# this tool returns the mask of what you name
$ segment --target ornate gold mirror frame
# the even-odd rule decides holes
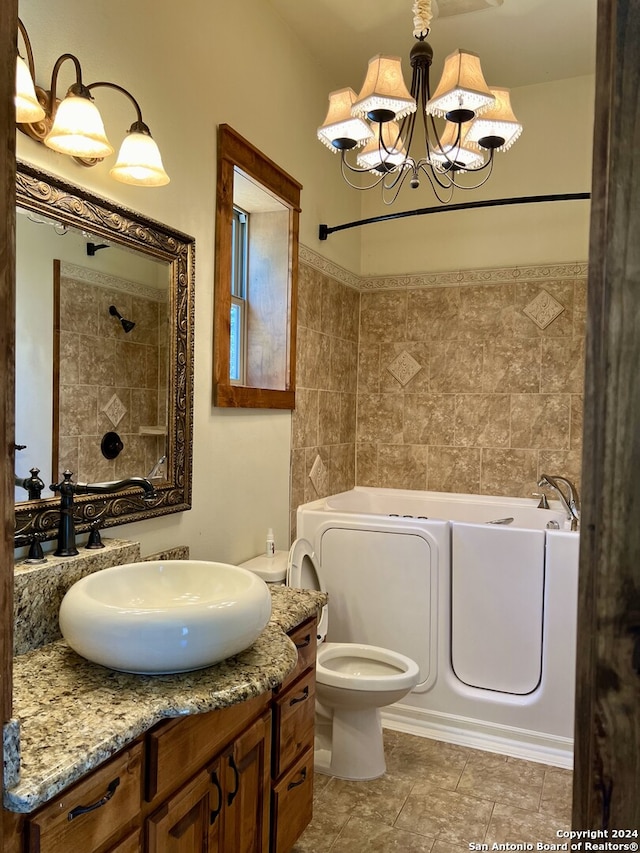
[[[110,495],[76,497],[74,515],[77,532],[86,532],[92,523],[99,519],[100,527],[107,527],[191,509],[193,389],[194,270],[195,242],[193,238],[118,205],[23,162],[18,162],[16,178],[16,204],[20,207],[136,251],[168,264],[170,281],[169,316],[172,320],[169,362],[169,391],[167,433],[167,478],[157,484],[157,497],[150,503],[143,503],[139,490],[134,489]],[[15,506],[15,545],[27,545],[36,536],[41,540],[55,539],[60,514],[59,499],[28,500]]]

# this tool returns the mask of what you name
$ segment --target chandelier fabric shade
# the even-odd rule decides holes
[[[502,143],[494,149],[498,151],[507,151],[517,140],[522,132],[522,125],[518,122],[511,106],[509,89],[500,89],[496,88],[490,90],[496,100],[491,106],[472,122],[467,135],[466,140],[472,148],[479,149],[481,140],[489,138],[503,139]]]
[[[318,139],[335,153],[343,147],[351,148],[359,146],[372,137],[373,133],[368,125],[362,118],[352,115],[352,109],[357,97],[353,89],[349,87],[329,93],[329,108],[323,124],[317,131]]]
[[[398,124],[393,121],[382,124],[376,124],[371,139],[358,155],[357,162],[360,167],[377,174],[385,174],[395,167],[401,166],[405,163],[407,155],[404,143],[401,137]]]
[[[446,58],[441,78],[432,96],[429,76],[434,52],[427,40],[431,19],[431,0],[413,0],[413,18],[415,42],[410,54],[412,73],[410,89],[405,85],[400,58],[378,54],[369,61],[364,83],[358,95],[348,88],[332,92],[327,116],[317,132],[319,140],[333,152],[340,151],[342,177],[354,189],[365,190],[381,186],[384,204],[393,204],[408,176],[410,188],[417,189],[425,176],[440,203],[449,203],[455,189],[474,190],[486,183],[492,173],[495,151],[507,151],[521,135],[522,127],[511,108],[509,89],[488,87],[483,74],[479,56],[471,51],[457,49]],[[372,173],[376,178],[351,182],[349,174]],[[357,154],[349,155],[349,150],[358,148]]]
[[[370,60],[364,84],[352,109],[353,114],[357,116],[365,116],[372,120],[398,120],[411,113],[416,111],[416,102],[406,87],[402,73],[401,59],[396,57],[377,55]]]
[[[484,78],[478,55],[467,51],[456,50],[446,58],[442,76],[437,88],[426,107],[426,113],[452,118],[449,114],[459,110],[473,113],[462,120],[467,120],[489,108],[494,103],[494,98]]]

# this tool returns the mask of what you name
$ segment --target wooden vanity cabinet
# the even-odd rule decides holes
[[[268,853],[288,853],[312,817],[313,794],[313,752],[315,695],[316,619],[309,619],[289,634],[298,649],[298,664],[277,690],[220,710],[163,721],[133,743],[32,814],[2,813],[8,845],[3,853]]]
[[[273,712],[273,733],[270,853],[288,853],[312,818],[313,798],[314,729],[315,711],[315,668],[317,641],[316,634],[316,619],[310,619],[289,634],[298,649],[298,663],[295,669],[274,693]]]

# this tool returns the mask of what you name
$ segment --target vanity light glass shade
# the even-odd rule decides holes
[[[479,151],[470,149],[467,144],[468,140],[467,132],[470,122],[462,125],[447,121],[442,135],[440,139],[440,147],[432,148],[430,152],[430,160],[436,169],[447,170],[452,163],[458,167],[457,171],[463,172],[470,168],[475,170],[484,164],[484,157]]]
[[[83,158],[104,158],[114,153],[114,149],[107,140],[101,116],[97,108],[89,98],[72,94],[68,94],[58,106],[52,128],[44,141],[47,146],[60,153]]]
[[[38,101],[36,96],[34,83],[28,67],[25,61],[19,56],[17,56],[16,73],[16,92],[15,96],[16,116],[17,123],[35,123],[41,121],[45,118],[45,111]]]
[[[444,116],[448,112],[459,109],[468,109],[478,114],[489,108],[494,103],[494,98],[485,81],[481,67],[479,56],[475,53],[464,51],[458,49],[446,58],[441,79],[436,90],[426,106],[426,113]]]
[[[349,87],[329,93],[329,108],[322,126],[318,128],[317,135],[319,140],[335,153],[343,146],[333,144],[333,140],[352,140],[355,146],[361,144],[372,137],[372,132],[368,125],[362,118],[352,115],[352,108],[357,96],[353,89]]]
[[[407,89],[403,78],[400,58],[378,55],[370,59],[364,84],[352,109],[353,115],[360,116],[366,116],[375,110],[387,110],[392,112],[396,120],[416,111],[416,102]]]
[[[130,131],[124,139],[121,145],[116,163],[110,171],[110,176],[123,183],[142,186],[164,186],[171,180],[164,169],[159,149],[152,137],[148,134],[135,131]]]
[[[399,135],[399,129],[395,120],[381,124],[375,124],[374,129],[374,136],[366,145],[358,155],[357,162],[361,168],[365,168],[374,173],[380,174],[395,166],[400,166],[404,164],[407,156],[403,140]]]
[[[496,148],[497,151],[507,151],[517,140],[522,132],[522,126],[518,121],[512,109],[510,99],[510,89],[490,89],[495,98],[495,103],[472,122],[465,140],[472,148],[478,148],[478,140],[487,137],[500,137],[504,139],[503,144]]]

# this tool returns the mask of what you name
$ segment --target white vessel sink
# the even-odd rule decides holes
[[[59,619],[62,636],[77,653],[94,662],[121,671],[143,674],[162,674],[183,672],[206,667],[249,648],[266,626],[271,614],[271,597],[265,582],[247,570],[223,563],[203,561],[177,560],[139,562],[105,569],[82,578],[68,590],[61,603]]]

